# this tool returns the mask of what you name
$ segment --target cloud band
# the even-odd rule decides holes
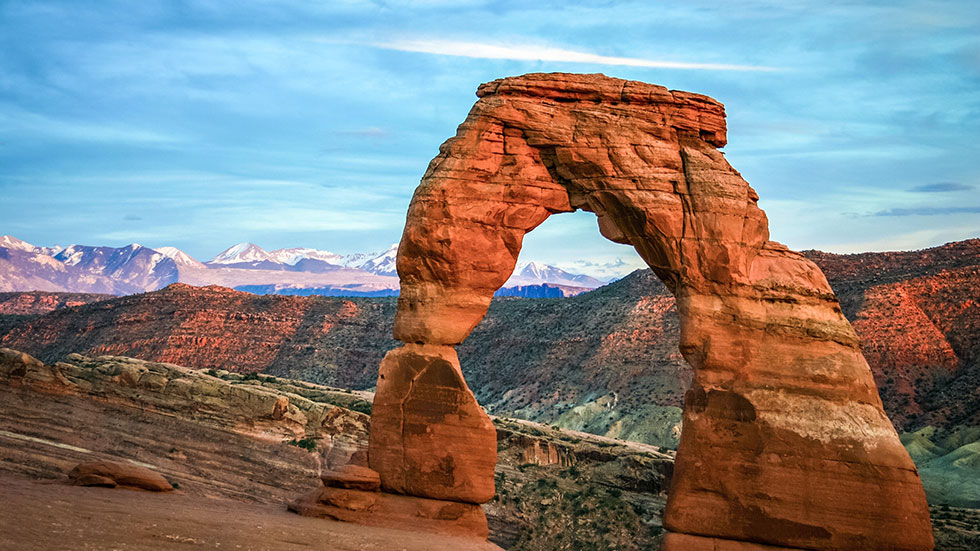
[[[522,61],[544,61],[670,69],[685,70],[744,71],[770,72],[779,70],[773,67],[731,64],[679,62],[638,58],[605,56],[589,53],[548,47],[528,45],[503,45],[457,41],[431,40],[397,40],[388,42],[374,43],[374,47],[392,50],[461,57],[489,59],[502,59]]]

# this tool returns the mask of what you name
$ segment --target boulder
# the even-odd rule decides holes
[[[490,419],[478,403],[463,379],[455,349],[449,346],[409,344],[388,353],[382,363],[371,418],[371,436],[368,454],[371,468],[380,473],[382,489],[389,492],[477,504],[490,500],[495,492],[493,476],[496,459],[496,431]]]
[[[99,461],[87,462],[78,465],[70,471],[69,478],[73,484],[83,486],[123,487],[158,492],[173,491],[173,486],[162,475],[148,468],[125,462],[102,460]]]

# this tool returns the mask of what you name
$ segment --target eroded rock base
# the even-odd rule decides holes
[[[741,541],[696,536],[688,534],[674,533],[668,533],[664,538],[660,551],[799,551],[798,548],[777,547]]]
[[[289,504],[288,509],[303,516],[329,519],[363,525],[477,539],[485,542],[489,534],[486,518],[482,509],[478,505],[378,492],[324,487],[313,491]]]
[[[381,481],[377,472],[361,465],[347,465],[334,470],[325,472],[320,476],[324,486],[306,494],[288,505],[289,510],[304,516],[323,518],[364,525],[470,538],[486,541],[489,534],[487,520],[480,505],[380,492]]]

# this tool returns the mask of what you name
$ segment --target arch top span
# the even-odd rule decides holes
[[[670,90],[663,86],[608,77],[600,74],[571,74],[541,73],[499,79],[480,85],[476,93],[479,98],[499,97],[512,97],[543,101],[554,101],[567,104],[581,102],[594,105],[621,106],[640,109],[663,116],[662,125],[696,133],[708,143],[716,147],[723,147],[727,144],[725,110],[721,103],[707,96],[689,92]]]
[[[495,429],[466,384],[454,349],[484,317],[494,293],[513,272],[524,236],[551,215],[581,209],[596,213],[600,233],[615,242],[631,244],[674,294],[681,323],[680,351],[695,370],[691,389],[685,397],[683,427],[664,524],[670,532],[663,549],[741,549],[745,541],[778,549],[927,551],[933,549],[928,510],[918,474],[885,413],[856,336],[820,269],[800,255],[769,239],[768,224],[755,192],[718,150],[727,141],[724,106],[705,96],[604,76],[555,73],[505,78],[481,85],[474,107],[428,168],[410,204],[396,262],[401,284],[394,333],[406,345],[387,354],[381,365],[372,418],[369,458],[387,491],[477,504],[494,496]]]
[[[493,295],[513,271],[524,235],[553,214],[581,209],[596,213],[600,232],[613,241],[632,245],[672,290],[748,280],[749,263],[769,239],[765,213],[756,206],[757,195],[716,149],[726,143],[725,107],[707,96],[669,90],[660,86],[596,75],[532,74],[493,81],[480,86],[476,103],[454,137],[443,144],[412,199],[400,248],[401,299],[394,335],[404,342],[459,344],[484,315]]]

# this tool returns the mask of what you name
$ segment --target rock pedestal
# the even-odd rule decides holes
[[[384,474],[381,478],[383,488],[389,492],[477,504],[489,501],[495,493],[493,475],[496,458],[496,431],[490,419],[476,401],[463,378],[455,350],[449,346],[408,344],[388,353],[381,364],[377,390],[372,410],[369,456],[371,467]]]
[[[394,334],[407,345],[390,353],[382,363],[371,429],[370,462],[389,491],[473,504],[490,499],[495,449],[490,428],[460,374],[452,346],[461,343],[484,315],[494,293],[513,272],[524,235],[553,214],[581,209],[597,214],[599,232],[613,241],[631,245],[675,295],[681,322],[680,351],[696,371],[685,405],[683,428],[665,520],[667,550],[780,548],[841,551],[886,550],[925,551],[933,548],[927,505],[918,475],[886,415],[855,335],[822,273],[812,262],[769,239],[766,215],[757,205],[758,196],[717,150],[727,142],[724,106],[709,97],[599,75],[531,74],[484,83],[478,90],[479,101],[430,164],[411,202],[396,262],[401,283]]]

